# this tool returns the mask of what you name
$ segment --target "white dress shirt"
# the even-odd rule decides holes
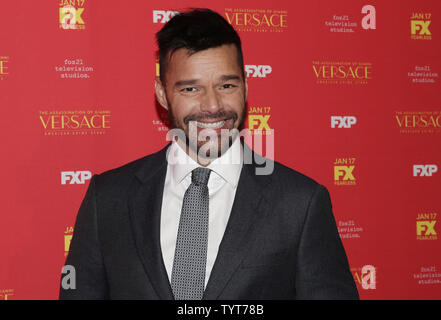
[[[206,287],[212,269],[217,256],[219,246],[224,234],[228,222],[236,191],[242,167],[243,157],[242,148],[239,137],[236,138],[231,147],[220,157],[211,162],[207,167],[212,170],[208,181],[209,197],[209,224],[206,271],[205,285]],[[186,154],[186,153],[176,142],[172,142],[167,155],[168,162],[163,195],[161,214],[160,235],[160,239],[163,259],[170,282],[172,271],[178,230],[184,194],[191,182],[191,170],[201,166]]]

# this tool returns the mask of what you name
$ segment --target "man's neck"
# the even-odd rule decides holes
[[[186,154],[192,159],[200,165],[204,167],[208,166],[211,162],[215,160],[217,158],[212,159],[204,157],[200,155],[187,144],[179,139],[178,138],[177,143]]]
[[[178,138],[176,142],[178,145],[190,158],[201,166],[206,167],[208,166],[215,161],[221,158],[230,151],[235,143],[236,143],[236,139],[239,139],[239,137],[235,137],[235,138],[231,144],[232,145],[229,145],[227,149],[222,152],[221,156],[207,157],[203,157],[203,151],[201,155],[199,151],[199,153],[187,144],[179,139]],[[227,163],[231,163],[232,164],[235,162],[241,161],[239,159],[235,159],[233,155],[229,155],[230,160],[224,159]],[[237,148],[233,148],[233,152],[237,151]]]

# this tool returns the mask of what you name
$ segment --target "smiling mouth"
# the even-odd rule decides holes
[[[212,122],[204,122],[196,121],[196,125],[200,128],[207,129],[218,129],[224,126],[226,122],[226,120],[220,120],[222,121]]]

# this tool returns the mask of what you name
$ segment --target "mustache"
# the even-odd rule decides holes
[[[228,111],[220,110],[214,113],[202,113],[194,114],[184,117],[183,121],[187,126],[190,121],[196,121],[207,120],[223,118],[226,119],[232,118],[234,122],[238,119],[238,117],[237,113],[233,111]]]

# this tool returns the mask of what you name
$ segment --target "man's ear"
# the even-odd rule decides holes
[[[168,103],[167,101],[165,88],[161,81],[159,77],[156,77],[155,80],[155,91],[157,100],[161,106],[167,110],[168,110]]]

